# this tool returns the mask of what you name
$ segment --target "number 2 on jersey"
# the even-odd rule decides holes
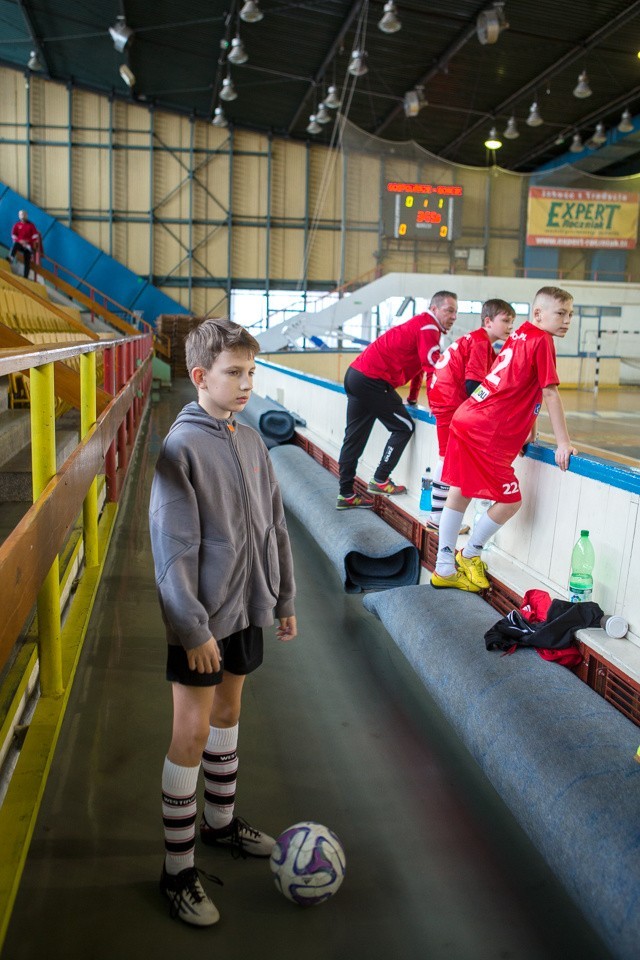
[[[498,356],[491,371],[487,374],[486,379],[497,386],[500,382],[499,372],[504,370],[510,364],[513,354],[513,348],[505,347]]]

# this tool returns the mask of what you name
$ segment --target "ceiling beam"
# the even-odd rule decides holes
[[[557,134],[540,144],[523,157],[520,157],[513,169],[516,170],[521,166],[531,161],[553,147],[557,142]],[[636,86],[635,88],[609,102],[607,110],[615,110],[620,108],[626,106],[628,102],[640,96],[640,86]],[[573,131],[577,131],[597,121],[602,115],[602,108],[582,118],[579,123],[572,125],[568,125],[564,135],[567,136]],[[607,144],[603,144],[602,151],[606,148]],[[598,154],[599,150],[595,150],[593,155]]]
[[[237,8],[237,0],[232,0],[231,8],[225,22],[225,34],[220,43],[220,50],[217,61],[216,68],[216,72],[209,111],[209,119],[213,118],[215,108],[219,101],[219,94],[221,87],[224,68],[227,63],[227,55],[230,45],[232,32],[234,24],[234,18]]]
[[[577,60],[583,58],[586,52],[640,13],[640,0],[635,0],[628,7],[592,34],[582,43],[574,46],[562,57],[554,62],[551,66],[524,85],[495,107],[490,114],[483,117],[465,129],[465,131],[440,150],[439,156],[444,158],[476,131],[486,122],[487,118],[504,112],[527,94],[531,94],[543,83]],[[609,109],[608,105],[598,112],[603,115]]]
[[[33,49],[41,63],[47,75],[50,75],[50,69],[45,55],[43,46],[39,40],[34,27],[31,15],[27,7],[25,0],[18,0],[18,4],[25,22],[33,47]]]
[[[445,70],[452,58],[473,38],[477,37],[475,17],[472,25],[469,26],[459,34],[457,38],[446,49],[432,68],[415,82],[414,87],[423,86],[436,75]],[[380,135],[404,109],[404,104],[402,103],[393,108],[374,132],[376,136]]]
[[[334,58],[341,47],[345,37],[353,22],[356,18],[362,7],[363,0],[357,0],[353,4],[343,23],[339,32],[328,51],[320,67],[309,83],[309,86],[300,103],[289,125],[288,130],[289,135],[291,135],[299,120],[300,116],[303,112],[308,99],[324,76],[327,68]]]

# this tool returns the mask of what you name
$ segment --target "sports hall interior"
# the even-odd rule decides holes
[[[640,255],[637,238],[640,185],[640,4],[614,0],[570,6],[527,0],[422,4],[420,0],[194,1],[186,11],[160,4],[5,3],[0,34],[0,546],[0,960],[129,960],[145,952],[160,960],[218,952],[231,960],[306,957],[310,960],[633,960],[640,931],[640,596]],[[240,727],[238,813],[274,836],[298,821],[317,821],[337,833],[347,854],[345,881],[329,902],[303,910],[275,889],[268,862],[197,845],[196,864],[224,885],[202,878],[223,919],[208,931],[176,922],[158,890],[163,851],[160,776],[171,732],[171,698],[148,526],[149,491],[162,442],[181,408],[196,397],[184,363],[184,337],[203,316],[230,317],[258,337],[255,399],[287,413],[295,428],[271,453],[283,493],[295,564],[299,637],[285,645],[268,628],[264,664],[246,684]],[[421,476],[437,456],[435,427],[422,386],[412,440],[394,474],[407,496],[378,499],[371,520],[410,549],[416,575],[392,568],[388,586],[356,587],[345,575],[352,517],[336,516],[337,464],[345,423],[343,376],[354,356],[380,333],[426,308],[437,289],[455,291],[460,307],[450,340],[478,326],[482,301],[494,296],[514,303],[519,326],[540,285],[559,285],[575,297],[571,332],[557,348],[562,401],[577,455],[564,475],[553,464],[553,433],[543,406],[538,441],[517,464],[526,506],[485,551],[492,588],[481,597],[446,597],[429,586],[438,541],[420,508]],[[596,628],[578,631],[579,667],[569,669],[521,649],[507,657],[485,649],[483,632],[536,588],[566,600],[571,550],[582,528],[589,528],[596,554],[594,600],[630,626],[623,640]],[[617,204],[627,229],[622,239],[567,243],[531,236],[541,202],[571,218],[577,203]],[[21,253],[9,258],[19,209],[38,227],[43,247],[25,279]],[[386,432],[377,424],[358,468],[358,485],[372,476]],[[416,217],[426,189],[436,193],[437,218]]]

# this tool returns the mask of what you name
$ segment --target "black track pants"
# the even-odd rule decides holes
[[[397,464],[414,431],[413,421],[403,404],[400,395],[385,381],[370,378],[349,366],[345,375],[344,384],[348,399],[345,436],[339,458],[340,493],[344,496],[352,495],[358,461],[364,450],[374,424],[377,419],[391,432],[374,478],[380,482],[386,480]]]

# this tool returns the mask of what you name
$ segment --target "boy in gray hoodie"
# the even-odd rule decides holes
[[[226,845],[244,855],[269,856],[275,840],[234,815],[238,729],[244,678],[262,663],[262,628],[279,618],[278,638],[287,641],[296,636],[292,558],[279,487],[264,443],[255,430],[234,420],[234,414],[244,409],[252,390],[258,343],[244,328],[228,320],[208,319],[192,330],[186,339],[186,363],[199,398],[182,409],[164,441],[153,480],[150,505],[150,530],[158,593],[168,641],[167,676],[173,691],[173,732],[162,775],[165,858],[159,887],[171,902],[171,915],[191,924],[208,927],[220,918],[216,907],[204,891],[194,864],[197,777],[202,763],[205,787],[205,809],[200,825],[201,840],[208,845]]]

